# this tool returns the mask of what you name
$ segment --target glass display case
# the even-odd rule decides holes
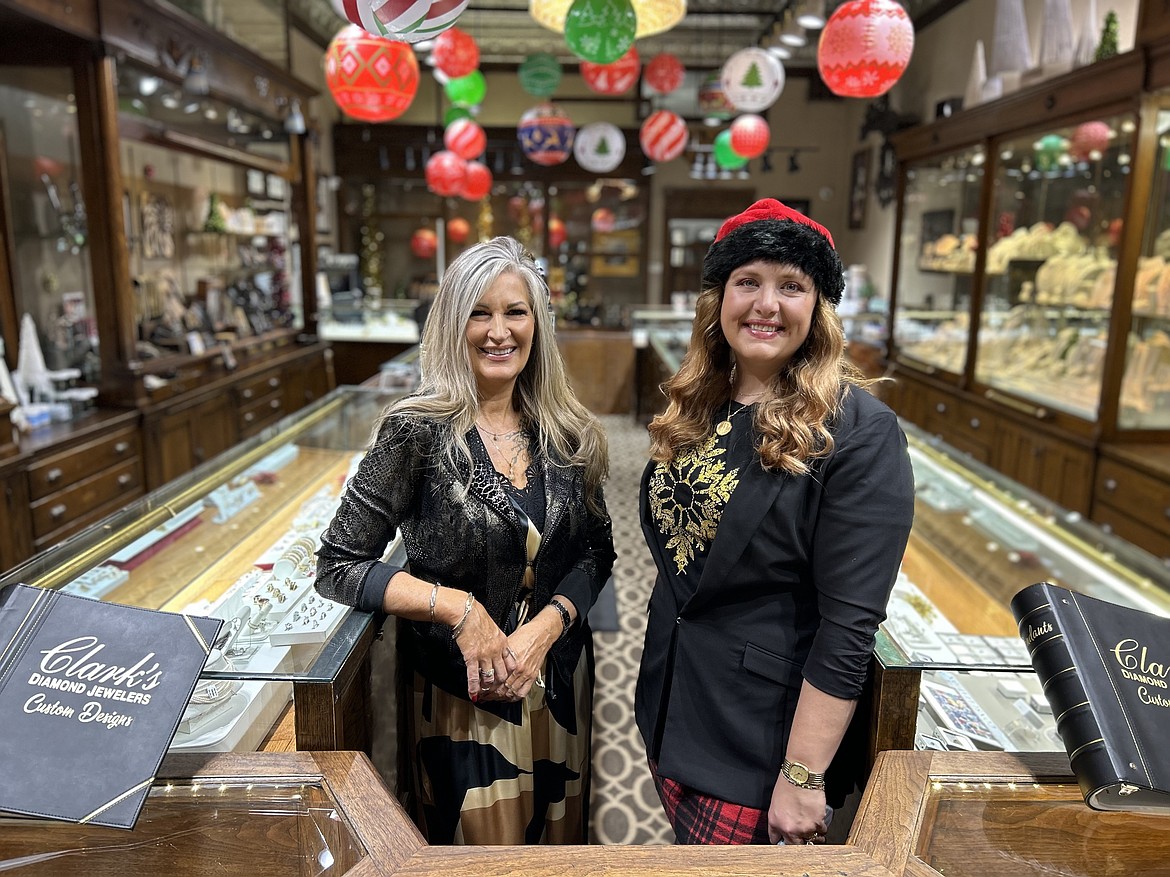
[[[1126,364],[1120,393],[1119,422],[1122,427],[1134,429],[1170,429],[1170,95],[1162,95],[1154,117],[1156,133],[1155,174],[1151,185],[1144,235],[1134,285],[1131,327],[1126,346]]]
[[[0,321],[11,368],[24,368],[16,383],[24,403],[56,404],[50,414],[63,421],[71,417],[71,397],[81,404],[97,393],[72,392],[99,380],[100,363],[86,204],[82,192],[78,120],[72,73],[68,68],[0,66],[0,214],[8,228],[0,249],[7,251],[7,270],[12,282],[12,302],[0,304]]]
[[[315,551],[338,503],[343,484],[360,459],[377,416],[392,396],[353,389],[334,393],[50,549],[4,575],[0,586],[21,582],[130,605],[218,617],[225,623],[171,746],[178,751],[230,751],[259,749],[292,699],[298,748],[367,748],[369,731],[350,697],[368,698],[368,680],[353,686],[353,669],[364,661],[375,631],[372,617],[316,595],[313,585]]]
[[[879,630],[876,654],[881,675],[904,676],[916,688],[916,717],[907,717],[897,745],[883,748],[1022,751],[1063,749],[1051,713],[1008,605],[1013,595],[1031,583],[1045,580],[1100,599],[1170,617],[1170,570],[1156,558],[976,462],[910,424],[905,424],[915,479],[915,522],[885,620]],[[893,700],[877,704],[879,710],[895,709]]]
[[[912,367],[961,375],[965,365],[970,327],[970,314],[978,241],[979,208],[985,161],[984,147],[976,145],[939,156],[912,162],[905,169],[904,212],[901,225],[894,331],[900,359],[907,359]]]
[[[1117,252],[1135,143],[1136,113],[1126,113],[1014,135],[995,143],[992,226],[989,231],[975,366],[975,380],[992,388],[1089,421],[1097,420],[1117,272]],[[1151,296],[1134,290],[1135,313],[1150,313]],[[1143,290],[1149,281],[1138,275]]]
[[[647,307],[633,311],[631,336],[635,352],[635,418],[646,423],[655,415],[665,410],[666,398],[661,391],[661,385],[677,371],[688,348],[694,316],[694,310],[681,301],[678,306]]]
[[[1163,873],[1166,846],[1170,833],[1170,816],[1146,813],[1094,811],[1085,805],[1065,754],[917,753],[883,752],[864,794],[848,843],[866,852],[893,873],[955,877],[988,877],[1061,874],[1065,877],[1098,877],[1103,874],[1152,875]]]

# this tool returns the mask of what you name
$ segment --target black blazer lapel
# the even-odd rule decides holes
[[[478,498],[488,507],[497,513],[514,529],[518,531],[519,522],[503,489],[496,472],[490,461],[490,457],[477,432],[474,428],[467,433],[468,442],[472,448],[474,468],[469,488],[469,494]]]
[[[754,460],[732,495],[719,522],[697,589],[684,606],[683,611],[704,599],[706,594],[719,587],[738,562],[748,543],[752,539],[765,515],[771,511],[781,490],[788,479],[782,475],[764,471],[758,460]]]

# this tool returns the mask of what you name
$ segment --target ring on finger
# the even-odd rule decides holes
[[[494,668],[490,668],[488,669],[480,669],[479,674],[484,680],[490,680],[494,678],[495,674]]]

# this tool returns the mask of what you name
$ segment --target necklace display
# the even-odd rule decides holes
[[[500,433],[493,432],[477,420],[476,425],[481,434],[487,437],[496,451],[501,461],[504,461],[507,467],[507,478],[515,486],[517,481],[516,470],[521,457],[526,450],[528,445],[526,433],[522,428]],[[510,456],[501,446],[501,442],[507,442],[511,452]],[[525,467],[519,470],[523,473]]]

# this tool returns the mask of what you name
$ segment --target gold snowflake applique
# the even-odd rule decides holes
[[[677,571],[682,574],[698,552],[706,551],[712,541],[724,507],[738,484],[738,468],[725,471],[725,449],[716,446],[716,436],[712,435],[701,445],[680,455],[671,463],[661,463],[656,467],[648,485],[651,516],[661,533],[670,537],[666,545],[667,549],[673,550]]]

